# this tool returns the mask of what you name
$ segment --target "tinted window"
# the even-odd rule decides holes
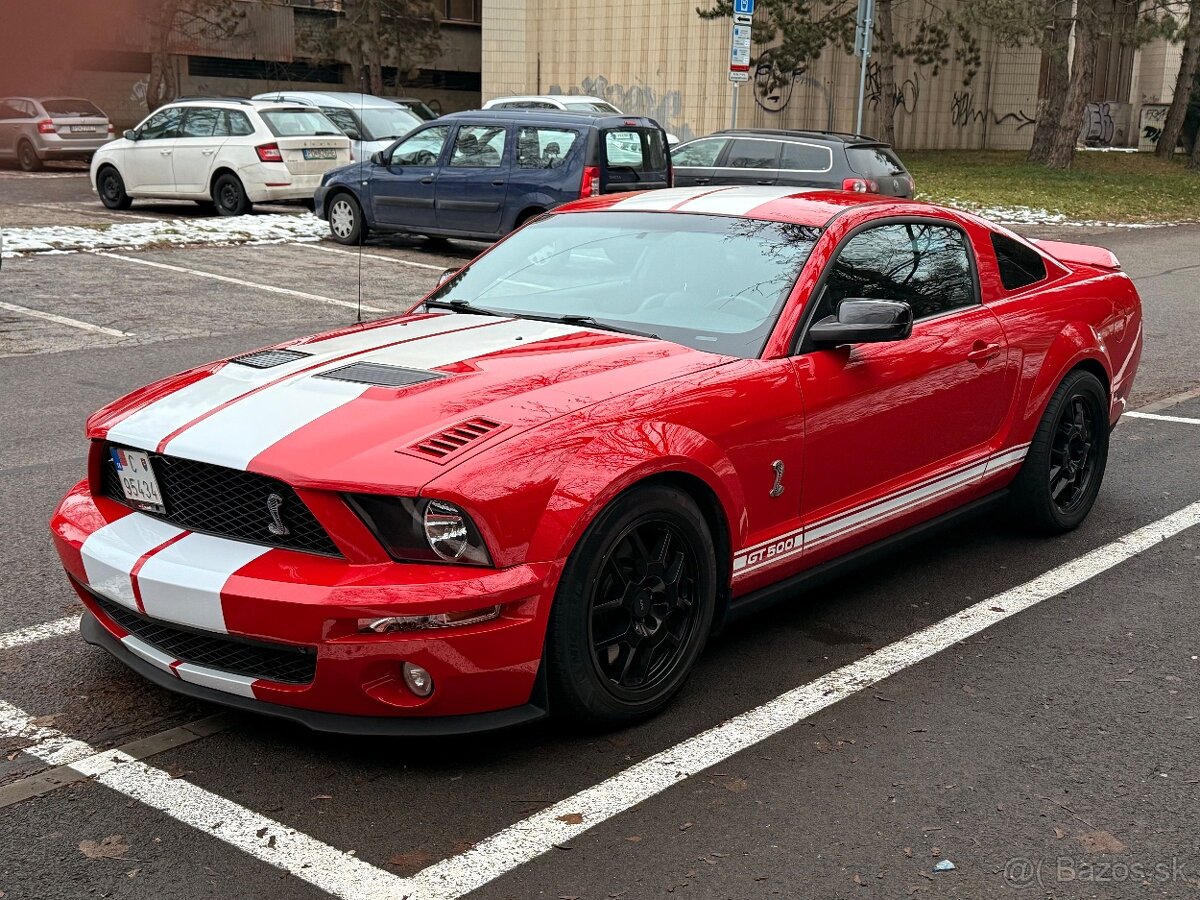
[[[178,136],[180,125],[184,110],[178,107],[161,110],[150,117],[139,129],[139,138],[143,140],[173,138]]]
[[[1006,290],[1015,290],[1042,280],[1047,276],[1044,260],[1036,251],[1020,242],[1006,236],[992,232],[991,237],[992,245],[995,252],[1001,281]]]
[[[955,228],[919,223],[907,223],[875,227],[859,233],[847,242],[830,268],[817,319],[833,313],[842,300],[852,298],[882,299],[908,302],[918,319],[977,303],[965,236]]]
[[[472,263],[432,295],[438,300],[465,300],[478,307],[510,313],[543,316],[586,315],[603,322],[647,332],[698,349],[750,358],[758,356],[820,232],[810,227],[725,216],[608,211],[552,215],[528,225]]]
[[[436,165],[448,136],[449,126],[438,126],[428,128],[408,138],[396,146],[393,150],[390,162],[390,166],[431,166]]]
[[[189,108],[180,130],[179,137],[210,137],[216,135],[219,125],[222,132],[224,132],[224,119],[222,110],[214,108]]]
[[[760,169],[773,169],[779,166],[780,143],[775,141],[736,139],[732,142],[724,163],[724,167]]]
[[[850,167],[858,174],[868,177],[875,177],[901,175],[906,174],[906,169],[892,150],[884,147],[848,147],[846,151]]]
[[[660,131],[648,129],[628,128],[626,129],[612,129],[604,132],[604,142],[606,159],[609,166],[644,171],[663,172],[667,166],[667,154],[663,137]]]
[[[802,143],[784,142],[782,152],[781,167],[785,169],[805,171],[828,171],[832,166],[832,157],[831,150],[827,147]]]
[[[348,135],[358,135],[363,139],[367,139],[361,133],[360,125],[351,111],[343,108],[322,107],[321,111],[328,118],[344,133]]]
[[[522,127],[518,129],[517,148],[517,162],[519,168],[530,169],[556,168],[561,165],[570,152],[579,136],[575,131],[542,127]]]
[[[105,114],[88,100],[77,98],[55,98],[41,101],[42,105],[48,114],[52,116],[78,116],[101,117]]]
[[[271,132],[278,137],[324,135],[339,135],[343,133],[321,112],[314,110],[277,110],[262,110],[261,115]]]
[[[727,142],[723,139],[707,139],[694,142],[682,147],[675,148],[671,154],[673,164],[678,167],[710,167],[715,166],[717,158]]]
[[[483,168],[491,168],[500,167],[502,161],[506,131],[503,127],[487,126],[461,126],[458,131],[449,163],[450,167]]]
[[[226,120],[225,131],[228,135],[235,136],[247,136],[254,133],[254,127],[245,113],[237,110],[225,110],[225,116]]]

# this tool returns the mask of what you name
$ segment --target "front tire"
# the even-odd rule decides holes
[[[331,235],[335,241],[347,245],[356,245],[363,242],[368,232],[360,205],[353,196],[345,192],[336,194],[329,203],[327,212]]]
[[[654,715],[667,705],[682,686],[706,643],[716,605],[717,569],[712,535],[696,503],[685,493],[672,487],[655,485],[636,488],[618,497],[593,522],[567,560],[551,612],[546,641],[546,662],[550,707],[554,715],[588,727],[623,727]]]
[[[97,178],[97,190],[102,203],[107,208],[111,210],[127,210],[132,204],[132,200],[126,192],[122,177],[114,167],[106,166],[99,171]]]
[[[237,216],[249,214],[252,209],[252,205],[239,178],[235,175],[226,173],[220,176],[215,182],[213,190],[213,200],[220,216]]]
[[[43,164],[37,155],[33,145],[26,141],[22,141],[18,148],[18,163],[21,170],[27,172],[34,172],[42,170]]]
[[[1058,534],[1072,530],[1084,521],[1094,504],[1105,473],[1109,446],[1108,401],[1104,386],[1093,373],[1077,368],[1065,377],[1051,398],[1019,474],[1012,487],[1012,507],[1014,516],[1020,524],[1044,534]]]

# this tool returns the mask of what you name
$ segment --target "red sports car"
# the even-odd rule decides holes
[[[1085,245],[1030,242],[972,215],[914,202],[849,193],[724,186],[603,196],[572,204],[534,221],[447,278],[409,313],[215,362],[137,390],[89,419],[90,471],[55,511],[51,528],[70,580],[86,606],[83,635],[153,682],[181,693],[296,720],[317,729],[365,733],[463,732],[554,716],[618,726],[660,710],[680,688],[711,634],[729,619],[954,516],[1002,500],[1028,526],[1049,534],[1075,528],[1092,508],[1105,470],[1110,430],[1126,406],[1143,344],[1139,295],[1110,252]]]

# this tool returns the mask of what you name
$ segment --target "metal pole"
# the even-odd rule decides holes
[[[733,81],[731,121],[730,129],[737,129],[739,91],[740,82]]]
[[[861,134],[865,96],[865,87],[870,48],[873,36],[873,14],[874,0],[865,0],[863,20],[861,24],[862,32],[860,38],[861,44],[860,77],[855,134]]]

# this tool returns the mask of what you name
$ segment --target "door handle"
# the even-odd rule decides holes
[[[711,178],[704,177],[694,179],[695,184],[702,185],[711,183]]]
[[[166,150],[160,150],[160,155],[167,156],[171,155],[172,151],[168,149]]]
[[[976,341],[973,349],[966,354],[968,360],[978,363],[985,363],[999,355],[1002,351],[1001,345],[993,343],[986,344],[981,341]]]
[[[204,150],[202,151],[202,155],[209,156],[213,155],[216,151],[213,149],[207,149],[209,150]]]
[[[420,184],[432,184],[434,180],[432,176],[427,176],[420,179]]]
[[[503,186],[506,182],[502,180],[494,180],[492,183],[493,186]]]

